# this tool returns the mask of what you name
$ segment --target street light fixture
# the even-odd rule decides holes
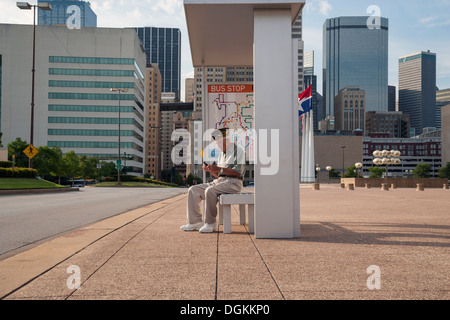
[[[330,172],[332,169],[332,167],[331,166],[327,166],[326,169],[328,173],[328,185],[330,182]]]
[[[321,170],[321,167],[320,169],[319,164],[316,164],[316,169],[317,175],[316,182],[320,181],[319,180],[319,174]]]
[[[399,165],[402,161],[398,158],[401,156],[401,152],[397,150],[390,150],[392,151],[385,150],[381,151],[377,150],[373,152],[374,159],[372,163],[378,166],[384,165],[386,169],[385,170],[385,174],[386,180],[388,177],[388,166],[391,165]]]
[[[16,2],[16,6],[22,10],[30,10],[33,8],[33,38],[32,61],[32,81],[31,104],[31,110],[30,133],[30,144],[33,145],[34,141],[34,117],[35,95],[35,61],[36,27],[36,8],[44,10],[52,10],[52,6],[47,2],[36,4],[38,5],[32,5],[27,2]],[[32,168],[32,157],[29,160],[29,168]]]
[[[128,89],[112,88],[109,90],[112,92],[118,92],[118,159],[117,164],[118,178],[117,185],[121,186],[120,170],[121,172],[121,154],[120,150],[121,146],[121,115],[120,111],[121,105],[120,107],[121,95],[122,91],[123,93],[128,92]]]
[[[363,166],[362,163],[358,162],[359,163],[355,163],[356,173],[356,178],[359,178],[359,174],[360,170]]]

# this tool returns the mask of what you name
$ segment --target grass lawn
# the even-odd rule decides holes
[[[38,179],[16,178],[0,178],[0,190],[7,190],[30,189],[41,189],[60,188],[64,188],[63,186],[44,180]]]
[[[163,185],[150,183],[142,182],[126,182],[122,181],[121,184],[122,187],[144,187],[163,188],[174,188],[170,186],[165,186]],[[91,186],[96,187],[110,187],[117,186],[117,182],[113,181],[109,181],[111,182],[102,182]]]

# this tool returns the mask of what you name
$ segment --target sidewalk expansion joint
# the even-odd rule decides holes
[[[85,283],[104,266],[124,248],[129,243],[146,229],[165,215],[171,211],[169,209],[161,214],[149,223],[146,225],[129,239],[122,245],[105,261],[95,270],[81,283],[80,287],[82,287],[84,283]],[[144,217],[153,212],[157,210],[160,210],[165,208],[176,202],[181,201],[181,198],[180,200],[173,201],[175,202],[165,204],[163,207],[160,207],[145,214],[112,231],[112,232],[116,231],[133,222]],[[65,300],[69,299],[76,291],[77,293],[77,289],[75,289],[63,300]]]

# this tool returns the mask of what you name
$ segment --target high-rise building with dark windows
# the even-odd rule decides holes
[[[428,50],[406,55],[399,58],[399,111],[410,115],[410,120],[411,126],[414,130],[416,135],[421,135],[423,128],[429,127],[436,127],[436,54],[432,53]]]
[[[180,97],[181,67],[181,31],[177,28],[142,27],[135,28],[135,29],[142,44],[146,52],[148,64],[157,64],[161,73],[162,87],[161,93],[175,93],[177,101]]]
[[[323,87],[324,109],[325,115],[334,115],[334,99],[343,88],[357,86],[366,92],[366,111],[388,111],[388,19],[380,17],[378,25],[368,24],[368,16],[358,16],[356,17],[340,17],[327,19],[323,27]]]
[[[67,25],[69,19],[75,18],[75,16],[79,13],[80,24],[78,25],[81,27],[97,27],[97,16],[92,9],[91,5],[88,1],[74,0],[61,0],[57,1],[47,0],[38,0],[38,3],[46,2],[51,4],[53,10],[38,10],[38,25],[54,26],[57,25]],[[71,6],[77,6],[80,11],[75,11]],[[70,24],[75,22],[72,20],[71,20]]]

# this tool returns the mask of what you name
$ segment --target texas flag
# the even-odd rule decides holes
[[[312,85],[310,85],[305,91],[300,94],[298,98],[299,112],[299,116],[301,116],[306,113],[312,110]]]

